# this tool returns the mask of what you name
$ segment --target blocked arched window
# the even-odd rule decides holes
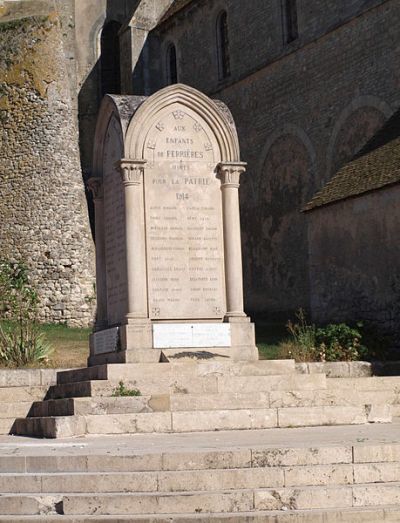
[[[227,15],[226,11],[222,11],[217,18],[216,31],[217,29],[217,42],[218,58],[219,78],[222,79],[227,78],[230,74],[230,64],[229,45],[228,22]]]
[[[166,59],[167,81],[168,85],[176,84],[178,82],[177,61],[177,57],[175,44],[170,43],[167,48]]]
[[[102,31],[100,43],[101,49],[100,61],[101,71],[101,94],[104,95],[107,93],[112,94],[120,94],[121,92],[120,50],[119,39],[119,31],[122,25],[115,21],[111,21],[105,25]]]

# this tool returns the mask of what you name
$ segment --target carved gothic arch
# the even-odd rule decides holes
[[[127,158],[136,159],[144,159],[146,138],[151,127],[155,125],[161,110],[179,104],[203,119],[214,132],[214,136],[219,149],[220,161],[229,162],[235,162],[240,161],[240,157],[238,137],[228,109],[220,103],[212,101],[200,92],[193,88],[182,84],[175,84],[159,91],[147,99],[138,109],[127,130],[125,141],[125,153]]]

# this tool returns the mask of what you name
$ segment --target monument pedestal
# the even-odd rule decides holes
[[[129,320],[127,324],[118,327],[97,332],[91,335],[89,366],[105,363],[153,363],[161,361],[174,361],[220,359],[230,359],[234,361],[252,361],[258,359],[258,352],[255,343],[254,325],[248,317],[234,317],[223,323],[174,323],[161,323],[148,320]]]
[[[96,201],[96,225],[98,322],[97,331],[91,336],[89,366],[110,362],[139,363],[193,359],[228,359],[242,361],[258,359],[253,326],[243,310],[243,296],[239,198],[240,179],[246,164],[241,161],[237,134],[231,114],[221,102],[217,103],[192,88],[179,84],[165,88],[147,99],[131,96],[106,96],[101,106],[95,140],[94,177],[90,185]]]

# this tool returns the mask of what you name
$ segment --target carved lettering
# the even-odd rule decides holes
[[[212,134],[206,123],[198,121],[187,112],[177,107],[156,123],[146,140],[146,157],[155,167],[150,171],[146,171],[145,183],[146,227],[148,258],[148,281],[149,307],[152,317],[161,319],[222,318],[225,304],[223,258],[221,184],[209,166],[217,163],[214,159],[214,144]]]

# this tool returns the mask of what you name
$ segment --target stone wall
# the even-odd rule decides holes
[[[320,322],[365,320],[374,324],[379,332],[392,335],[397,346],[400,347],[399,323],[400,313],[400,240],[399,236],[400,226],[400,186],[396,185],[313,210],[307,214],[309,225],[311,300],[313,319]]]
[[[399,105],[400,70],[397,66],[400,58],[400,3],[396,0],[355,0],[343,2],[298,0],[299,39],[286,44],[282,3],[278,1],[253,0],[244,4],[235,0],[196,0],[152,32],[148,48],[152,63],[158,62],[158,72],[153,71],[153,90],[158,89],[165,81],[165,52],[169,41],[176,45],[178,61],[178,79],[224,101],[232,111],[238,129],[243,159],[248,162],[248,171],[242,178],[241,197],[246,308],[250,313],[283,313],[301,306],[309,309],[310,298],[306,220],[299,210],[376,131]],[[226,9],[228,16],[231,76],[221,82],[218,78],[217,50],[215,20],[222,9]]]
[[[94,300],[94,254],[88,219],[86,202],[79,161],[78,139],[59,22],[55,16],[49,15],[0,23],[0,241],[2,257],[25,260],[31,268],[33,281],[38,285],[40,292],[42,321],[65,322],[73,326],[89,325],[93,318]]]

